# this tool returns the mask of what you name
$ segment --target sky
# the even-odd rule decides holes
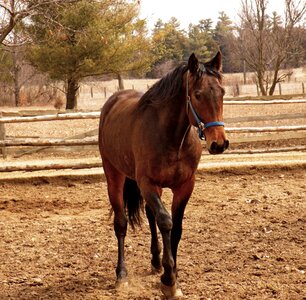
[[[237,15],[241,6],[241,0],[140,0],[140,17],[147,19],[148,28],[152,29],[159,18],[166,23],[172,17],[176,17],[179,21],[182,29],[188,29],[189,23],[197,24],[199,20],[204,19],[211,18],[215,24],[217,22],[220,11],[224,11],[234,23],[238,21],[238,17]],[[276,11],[281,15],[283,11],[283,0],[269,0],[268,12]]]

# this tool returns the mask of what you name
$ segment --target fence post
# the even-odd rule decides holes
[[[305,95],[305,89],[304,82],[302,82],[302,94]]]
[[[282,95],[281,83],[278,84],[279,90],[279,95]]]
[[[240,91],[239,86],[240,85],[236,84],[236,93],[238,97],[240,95]]]
[[[5,123],[0,123],[0,140],[5,140],[6,136],[5,131]],[[3,147],[0,148],[2,155],[4,159],[7,157],[6,149],[4,145]],[[0,112],[0,119],[2,116],[2,112]]]
[[[104,87],[104,98],[108,97],[107,96],[106,87]]]
[[[92,99],[93,97],[93,87],[90,87],[91,97]]]

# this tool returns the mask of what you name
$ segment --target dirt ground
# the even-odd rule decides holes
[[[129,229],[126,241],[126,255],[129,274],[129,285],[125,291],[118,292],[114,287],[117,249],[106,192],[106,184],[101,176],[73,178],[44,178],[27,181],[17,180],[0,183],[0,299],[163,299],[159,287],[159,276],[150,274],[150,239],[147,221],[134,232]],[[290,169],[248,169],[232,172],[199,172],[194,193],[187,207],[184,219],[184,229],[178,259],[180,285],[187,299],[305,299],[305,272],[306,268],[305,253],[305,214],[306,174],[304,168]],[[171,201],[171,193],[167,189],[162,197],[169,209]]]

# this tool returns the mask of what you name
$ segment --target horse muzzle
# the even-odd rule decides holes
[[[224,143],[218,143],[217,141],[213,141],[210,145],[208,149],[209,153],[212,154],[219,154],[223,153],[227,148],[228,150],[229,144],[229,140],[226,139],[222,142]]]

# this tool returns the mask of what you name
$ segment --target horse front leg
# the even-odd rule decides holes
[[[141,192],[145,199],[147,204],[155,218],[158,227],[161,233],[163,242],[163,252],[162,263],[164,270],[164,272],[161,277],[161,289],[167,299],[174,299],[178,297],[177,291],[176,280],[176,276],[174,272],[174,262],[171,249],[171,241],[172,219],[170,215],[165,208],[161,200],[161,189],[156,186],[148,184],[145,182],[141,182],[140,185]]]
[[[151,262],[152,272],[154,273],[158,273],[161,271],[162,267],[160,257],[161,247],[158,240],[157,230],[155,217],[150,207],[146,203],[145,207],[146,215],[148,219],[151,233],[151,251],[152,257]]]
[[[174,271],[177,277],[177,252],[182,233],[182,224],[185,208],[192,193],[194,186],[195,180],[194,176],[189,180],[184,183],[184,184],[177,188],[172,190],[173,193],[172,212],[173,227],[171,233],[171,245],[172,253],[174,261]]]

